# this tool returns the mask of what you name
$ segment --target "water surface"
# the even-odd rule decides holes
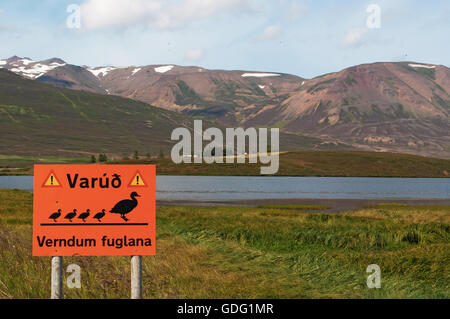
[[[301,198],[341,199],[450,199],[450,179],[446,178],[376,178],[354,177],[282,177],[206,176],[157,176],[157,200],[227,201],[232,200]],[[33,191],[33,176],[0,176],[0,188],[13,188]]]

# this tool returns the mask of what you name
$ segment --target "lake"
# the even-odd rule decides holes
[[[192,201],[225,201],[234,200],[304,198],[325,199],[450,199],[450,179],[446,178],[383,178],[337,177],[286,177],[202,176],[158,176],[156,186],[157,190],[156,199],[167,201],[173,200]],[[32,191],[33,187],[33,176],[0,176],[0,188],[13,188]]]

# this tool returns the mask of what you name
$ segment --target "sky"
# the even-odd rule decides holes
[[[15,55],[40,60],[57,57],[71,64],[94,66],[120,66],[160,64],[194,65],[212,69],[243,70],[288,73],[310,78],[358,64],[385,61],[409,61],[450,66],[450,0],[423,1],[407,0],[336,1],[292,0],[52,0],[0,0],[0,59]]]

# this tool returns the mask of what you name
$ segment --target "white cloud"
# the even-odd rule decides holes
[[[368,29],[364,27],[365,28],[359,27],[361,28],[356,28],[349,30],[345,36],[343,43],[344,47],[356,47],[362,44],[366,35],[368,31]]]
[[[295,20],[297,20],[304,14],[305,10],[305,6],[301,3],[297,1],[292,1],[290,5],[289,11],[288,15],[289,14],[290,19]]]
[[[161,29],[175,29],[183,26],[192,21],[203,19],[226,13],[239,13],[250,11],[249,0],[140,0],[86,0],[81,6],[82,18],[82,26],[89,30],[112,27],[152,26]]]
[[[279,37],[282,31],[282,29],[280,26],[276,25],[271,25],[270,27],[269,25],[259,37],[260,40],[271,40],[275,39]]]
[[[185,54],[184,59],[188,61],[196,62],[200,61],[204,58],[205,54],[204,50],[202,49],[189,49],[191,50],[187,50]]]

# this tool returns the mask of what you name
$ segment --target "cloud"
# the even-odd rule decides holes
[[[251,11],[250,8],[249,0],[135,0],[131,1],[127,0],[86,0],[81,6],[82,22],[83,28],[90,30],[105,28],[116,27],[120,28],[138,26],[151,26],[163,30],[180,28],[191,22],[216,16],[222,14],[237,14]]]
[[[288,13],[291,20],[297,20],[304,14],[305,10],[305,6],[299,2],[297,1],[292,1],[290,5],[289,12],[290,13]]]
[[[343,43],[344,47],[357,47],[361,45],[364,42],[365,38],[366,33],[367,35],[368,29],[366,28],[358,27],[360,28],[354,28],[349,30],[346,34]]]
[[[270,27],[269,25],[259,37],[259,39],[264,41],[273,40],[277,38],[281,35],[282,29],[280,26],[276,25],[271,25]]]
[[[6,33],[18,36],[19,34],[20,29],[15,26],[12,26],[0,24],[0,33]]]
[[[188,61],[196,62],[200,61],[204,59],[205,53],[203,49],[188,49],[185,54],[184,59]]]

